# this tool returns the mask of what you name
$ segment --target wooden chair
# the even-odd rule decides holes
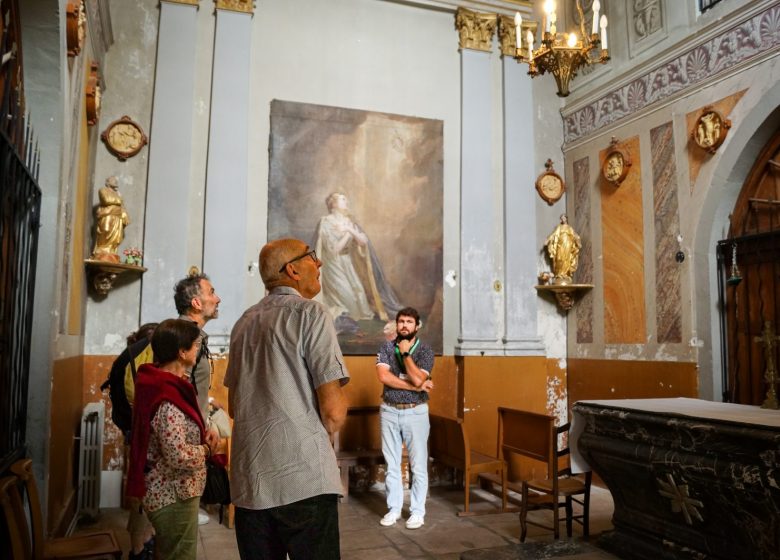
[[[2,510],[4,522],[9,540],[9,542],[0,546],[0,555],[10,553],[13,559],[29,558],[29,545],[25,546],[25,541],[29,541],[29,535],[25,532],[23,533],[18,521],[19,515],[25,514],[21,508],[21,499],[18,493],[18,486],[19,482],[17,476],[8,476],[0,479],[0,507]]]
[[[463,473],[464,496],[464,509],[458,512],[458,516],[473,515],[470,509],[470,483],[472,476],[482,473],[496,473],[503,478],[504,463],[501,459],[497,459],[471,450],[469,440],[461,419],[456,419],[430,414],[430,433],[429,437],[430,457],[436,461],[458,470]],[[502,501],[502,510],[506,510],[506,494]]]
[[[555,417],[551,416],[501,407],[499,411],[499,433],[504,459],[508,460],[513,453],[546,463],[547,477],[521,481],[521,509],[520,513],[521,533],[520,541],[524,542],[529,524],[552,530],[555,539],[559,539],[559,511],[561,507],[565,508],[567,534],[570,538],[572,534],[572,520],[583,525],[583,535],[586,539],[589,535],[589,505],[591,481],[591,472],[586,472],[582,478],[573,476],[569,464],[569,446],[559,448],[559,435],[568,434],[569,424],[555,428]],[[554,523],[550,526],[528,520],[529,509],[552,509]],[[579,515],[573,515],[573,503],[580,504],[582,511]],[[505,480],[503,490],[505,494],[507,485]]]
[[[357,436],[352,443],[356,445],[344,444],[342,432],[337,432],[334,436],[334,446],[343,489],[343,495],[341,500],[344,504],[349,501],[349,475],[351,467],[359,465],[370,466],[384,464],[384,457],[381,449],[371,447],[370,438],[366,432],[369,428],[370,420],[378,418],[380,408],[376,406],[366,406],[364,407],[350,407],[347,412],[347,419],[343,431],[352,430],[352,435]]]
[[[45,539],[38,491],[33,472],[31,459],[21,459],[13,464],[10,469],[26,491],[30,515],[31,528],[29,527],[22,500],[18,490],[10,492],[11,507],[17,511],[16,521],[23,536],[24,551],[18,560],[75,559],[92,559],[112,557],[121,560],[122,552],[114,532],[109,529],[86,532],[80,532],[68,537]],[[32,535],[31,541],[27,535]]]

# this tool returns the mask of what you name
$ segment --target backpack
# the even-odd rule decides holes
[[[127,438],[132,426],[132,405],[134,398],[134,383],[137,369],[143,364],[153,362],[153,354],[150,341],[144,338],[128,346],[117,358],[114,362],[106,380],[101,386],[101,390],[109,389],[109,397],[112,405],[111,416],[113,422],[123,433]]]
[[[113,422],[128,439],[132,425],[134,394],[134,386],[137,370],[142,364],[154,362],[153,353],[150,340],[144,338],[128,346],[117,358],[114,362],[106,380],[101,386],[101,391],[109,390],[109,397],[112,405],[111,416]],[[203,344],[190,374],[190,381],[195,387],[194,373],[201,359],[210,355],[207,346]]]

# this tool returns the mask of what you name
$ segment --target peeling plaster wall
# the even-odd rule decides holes
[[[150,128],[159,13],[159,2],[155,0],[109,0],[115,42],[106,54],[103,73],[105,85],[102,100],[102,112],[98,127],[101,133],[115,120],[127,115],[137,122],[147,135],[151,137]],[[91,289],[87,304],[87,319],[85,333],[84,354],[118,354],[126,345],[126,336],[137,329],[140,311],[140,278],[127,276],[119,279],[114,289],[105,297],[95,296]],[[90,231],[94,231],[94,209],[98,203],[98,190],[109,176],[117,175],[120,189],[131,222],[125,229],[125,238],[119,250],[130,247],[144,247],[143,231],[148,147],[144,147],[136,156],[121,162],[106,149],[101,141],[97,146],[89,217]],[[188,211],[189,206],[183,204],[181,208],[170,209],[173,223],[177,212]],[[94,235],[90,235],[88,252],[93,251]]]

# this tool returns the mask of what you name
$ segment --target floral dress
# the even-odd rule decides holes
[[[150,470],[144,475],[147,491],[143,501],[146,510],[152,512],[179,501],[202,495],[205,487],[206,475],[206,448],[201,442],[200,431],[196,423],[173,404],[167,401],[162,403],[152,419],[150,437],[147,455],[147,466]]]

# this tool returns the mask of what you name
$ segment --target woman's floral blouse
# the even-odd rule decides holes
[[[206,475],[206,448],[201,442],[200,430],[195,422],[170,402],[163,402],[152,419],[149,446],[147,454],[147,471],[145,478],[147,489],[143,502],[146,511],[155,511],[175,502],[202,495],[205,487]]]

